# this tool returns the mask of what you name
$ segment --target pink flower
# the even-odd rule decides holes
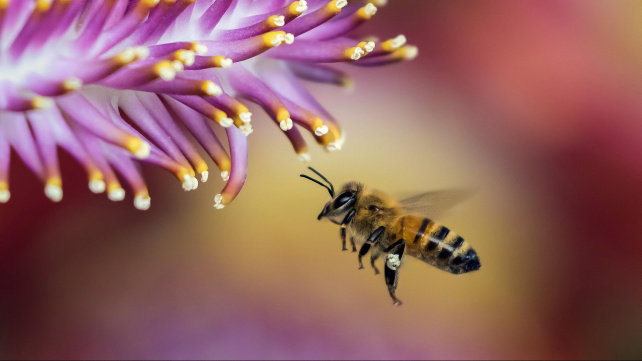
[[[210,168],[186,133],[191,134],[216,165],[227,184],[214,199],[216,208],[222,208],[233,200],[243,186],[247,171],[247,137],[252,131],[252,115],[242,100],[259,104],[285,134],[301,160],[308,161],[310,157],[300,130],[309,131],[317,142],[329,150],[340,150],[343,140],[339,124],[315,100],[300,83],[299,78],[338,85],[346,85],[347,75],[321,63],[352,62],[356,65],[373,66],[397,62],[416,57],[416,47],[406,45],[403,36],[381,42],[355,40],[345,35],[373,16],[384,1],[306,0],[290,2],[279,0],[117,0],[105,1],[83,0],[0,0],[0,203],[9,201],[10,149],[45,183],[45,195],[53,201],[62,200],[62,178],[58,163],[57,147],[62,147],[86,169],[91,192],[106,192],[113,201],[123,200],[126,194],[116,174],[128,183],[134,194],[134,207],[144,210],[151,206],[148,190],[137,164],[141,160],[161,167],[172,173],[187,191],[198,188],[197,173],[203,183],[208,179]],[[225,127],[230,150],[229,155],[211,127]]]

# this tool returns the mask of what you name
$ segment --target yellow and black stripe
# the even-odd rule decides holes
[[[436,267],[449,272],[457,274],[469,272],[480,268],[479,260],[475,252],[464,238],[458,235],[447,227],[433,221],[427,217],[405,216],[400,219],[399,223],[397,238],[409,239],[413,241],[406,245],[408,253]]]

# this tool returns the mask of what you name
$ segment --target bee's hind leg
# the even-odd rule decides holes
[[[377,243],[379,238],[385,231],[385,227],[381,226],[374,231],[368,238],[362,246],[359,251],[358,258],[359,265],[359,269],[363,269],[362,257],[366,255],[369,250],[370,250],[371,246]]]
[[[379,257],[381,253],[381,252],[378,248],[374,250],[371,253],[370,263],[372,268],[374,269],[375,275],[378,275],[380,272],[378,268],[376,267],[375,262]]]
[[[351,222],[356,212],[354,209],[351,209],[344,218],[341,224],[340,235],[341,235],[342,245],[342,251],[343,251],[347,250],[346,245],[346,229],[347,225]],[[353,239],[351,238],[350,240],[353,247],[353,252],[355,251],[355,247]]]
[[[403,303],[396,297],[395,292],[398,281],[398,269],[399,269],[405,248],[405,240],[400,239],[385,250],[388,254],[386,259],[384,271],[385,280],[388,287],[389,293],[393,301],[393,305],[400,305]]]

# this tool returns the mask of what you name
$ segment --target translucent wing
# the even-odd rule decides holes
[[[456,190],[443,190],[433,191],[421,194],[402,200],[401,203],[402,207],[407,211],[411,213],[416,213],[433,218],[439,218],[447,211],[457,204],[470,197],[475,192],[468,190],[454,189]]]

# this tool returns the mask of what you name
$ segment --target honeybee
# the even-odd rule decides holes
[[[455,274],[462,274],[480,269],[481,264],[476,252],[464,238],[427,216],[442,208],[451,207],[458,197],[448,192],[429,192],[400,201],[382,192],[368,187],[361,183],[351,182],[344,185],[335,197],[334,185],[315,169],[308,167],[328,184],[303,174],[300,175],[326,188],[332,199],[327,202],[318,216],[318,220],[325,218],[341,226],[340,233],[343,251],[347,250],[346,245],[346,236],[350,240],[353,252],[360,246],[358,257],[359,269],[363,269],[362,258],[370,251],[370,263],[376,274],[380,274],[375,262],[383,252],[386,256],[384,274],[386,284],[394,306],[403,304],[395,295],[399,274],[404,255],[410,255],[442,270]]]

